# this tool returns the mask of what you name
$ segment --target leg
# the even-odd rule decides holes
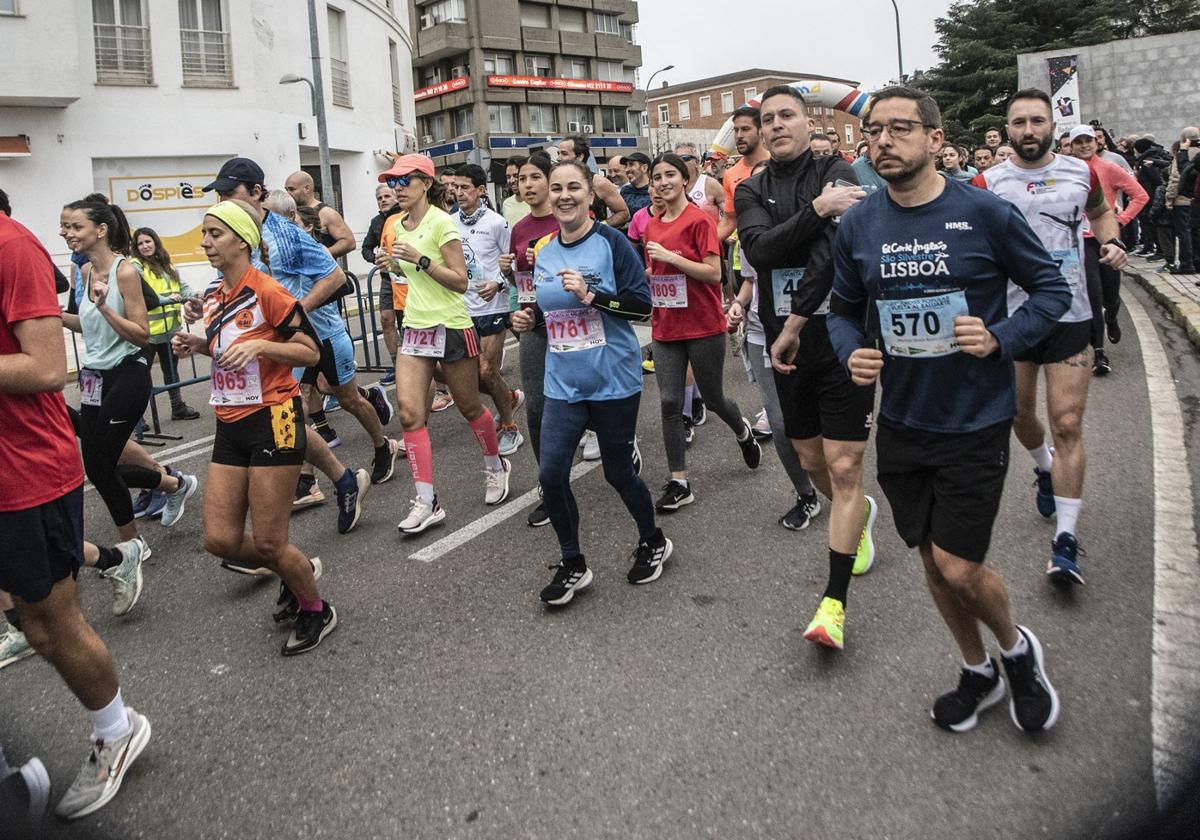
[[[559,541],[562,560],[574,561],[582,557],[578,537],[579,515],[575,499],[570,486],[570,473],[576,447],[588,422],[587,403],[570,404],[564,401],[547,398],[545,402],[544,424],[539,465],[539,481],[543,490],[543,502]]]
[[[1191,205],[1176,205],[1172,210],[1172,218],[1174,225],[1174,232],[1178,242],[1178,264],[1180,269],[1189,273],[1194,271],[1191,230]]]
[[[336,386],[331,386],[331,391],[337,398],[343,409],[355,417],[370,437],[374,448],[378,448],[386,444],[386,439],[377,413],[374,408],[362,395],[359,390],[357,378],[353,376]]]
[[[774,378],[769,362],[763,360],[764,345],[747,342],[746,351],[749,355],[754,377],[762,395],[764,408],[773,434],[772,438],[775,449],[798,497],[807,495],[813,492],[813,484],[808,474],[803,470],[798,455],[784,432],[784,422]]]
[[[151,389],[149,369],[138,357],[137,361],[126,362],[117,368],[104,374],[101,406],[84,406],[81,412],[81,438],[85,471],[104,501],[123,541],[137,537],[138,532],[128,488],[116,466],[135,424],[146,408]]]
[[[664,342],[654,341],[655,372],[660,391],[662,430],[667,459],[672,479],[687,480],[685,437],[683,421],[683,403],[687,366],[687,350],[684,342]]]
[[[830,518],[829,543],[831,550],[844,554],[856,554],[865,523],[865,518],[862,465],[866,442],[823,439],[823,445],[832,491],[832,510]]]
[[[1036,451],[1045,443],[1045,429],[1037,414],[1038,366],[1034,363],[1017,361],[1015,365],[1016,401],[1016,414],[1014,419],[1013,430],[1018,440],[1027,450]]]
[[[1063,361],[1046,366],[1047,399],[1050,427],[1056,450],[1052,473],[1059,516],[1058,531],[1074,534],[1074,519],[1079,511],[1064,510],[1058,499],[1077,501],[1081,499],[1086,465],[1086,457],[1082,434],[1082,425],[1091,374],[1091,351],[1088,347],[1082,352]]]
[[[1085,241],[1085,254],[1084,269],[1087,285],[1087,290],[1092,311],[1091,332],[1091,345],[1093,349],[1102,349],[1104,345],[1105,322],[1104,317],[1103,297],[1101,285],[1099,255],[1100,245],[1093,237],[1087,237]]]
[[[800,462],[802,467],[818,490],[832,501],[834,494],[825,454],[824,439],[819,436],[802,439],[788,439]]]
[[[594,401],[589,403],[589,422],[597,435],[606,480],[618,493],[637,525],[640,542],[650,539],[658,533],[651,494],[633,468],[632,457],[641,394],[636,394],[621,400]]]
[[[168,342],[151,345],[153,355],[158,357],[159,366],[163,376],[164,384],[169,385],[179,381],[173,352]],[[168,391],[169,398],[173,411],[183,410],[184,404],[180,389],[175,388]]]
[[[1119,326],[1114,330],[1114,325],[1118,325],[1118,315],[1120,307],[1121,273],[1111,267],[1100,265],[1101,290],[1105,323],[1108,327],[1110,341],[1114,341],[1120,337]]]
[[[960,648],[965,662],[972,664],[985,662],[987,657],[977,623],[983,621],[1004,649],[1010,649],[1017,644],[1018,632],[1011,616],[1008,593],[1001,578],[985,565],[957,557],[932,544],[921,546],[921,555],[925,565],[927,582],[938,609]]]
[[[545,360],[547,349],[547,336],[544,327],[521,334],[519,340],[519,358],[522,387],[525,393],[525,403],[526,419],[535,460],[540,459],[540,443],[544,405]]]
[[[503,426],[509,426],[513,421],[513,413],[512,392],[503,378],[500,371],[506,332],[502,332],[486,336],[480,338],[481,350],[479,358],[479,387],[491,397],[497,409],[500,421]]]
[[[747,432],[745,420],[738,405],[724,393],[723,377],[727,340],[725,334],[686,341],[688,355],[696,382],[705,401],[705,405],[720,417],[739,439]]]

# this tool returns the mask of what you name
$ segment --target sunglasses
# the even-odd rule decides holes
[[[411,174],[397,177],[389,177],[385,182],[388,187],[393,189],[400,188],[407,188],[413,180],[413,176]]]
[[[686,155],[679,155],[680,159],[686,162],[698,160],[696,156],[692,155],[684,154]]]

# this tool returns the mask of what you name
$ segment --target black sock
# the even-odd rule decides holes
[[[830,548],[829,553],[830,570],[828,582],[823,597],[828,597],[840,601],[845,606],[855,555],[851,554],[842,554]]]
[[[314,428],[319,431],[328,427],[324,410],[318,410],[309,412],[309,418]]]
[[[20,632],[21,628],[17,612],[14,607],[14,609],[5,610],[3,611],[5,619],[12,628]]]
[[[111,547],[98,546],[100,556],[95,568],[100,571],[106,570],[119,565],[123,562],[123,557],[120,551]]]

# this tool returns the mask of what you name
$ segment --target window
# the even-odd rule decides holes
[[[560,31],[578,32],[582,33],[586,31],[585,24],[585,15],[584,10],[562,7],[559,8],[559,27]]]
[[[854,137],[853,126],[848,123],[844,125],[845,141],[848,146],[855,144]]]
[[[706,95],[699,97],[699,112],[701,117],[707,117],[712,115],[711,97]]]
[[[648,128],[649,124],[649,112],[630,112],[635,114],[638,118],[639,123],[642,128]]]
[[[153,82],[149,25],[142,0],[92,0],[97,83],[135,84],[148,85]]]
[[[735,109],[734,99],[732,91],[728,91],[721,94],[721,109],[722,113],[732,113]]]
[[[596,12],[594,15],[594,32],[599,33],[616,35],[620,35],[620,23],[617,15]]]
[[[602,132],[626,132],[628,129],[627,109],[619,107],[601,107]]]
[[[450,22],[466,22],[466,5],[465,0],[437,0],[439,1],[417,8],[420,15],[420,29],[426,29],[438,24]]]
[[[529,117],[529,129],[531,134],[553,133],[558,131],[557,114],[554,106],[544,105],[528,105]]]
[[[582,131],[582,126],[586,124],[592,124],[593,117],[591,107],[587,106],[566,106],[567,131],[574,132]],[[572,123],[579,127],[573,128]]]
[[[327,6],[328,22],[331,86],[333,104],[345,107],[351,107],[350,78],[348,67],[348,57],[345,14],[342,10]]]
[[[624,81],[625,76],[624,67],[621,62],[599,60],[596,64],[597,76],[598,80],[611,81]]]
[[[758,93],[756,87],[746,87],[743,92],[745,97],[745,101],[748,102],[753,99],[757,97]]]
[[[470,106],[458,109],[451,112],[453,136],[457,137],[474,133],[474,117],[473,110]]]
[[[690,118],[690,100],[679,100],[677,105],[680,121],[689,120]]]
[[[388,45],[394,124],[403,125],[403,112],[402,105],[403,101],[400,82],[400,62],[397,43],[388,38]]]
[[[484,53],[484,73],[490,75],[512,75],[515,71],[515,64],[512,54],[506,53]]]
[[[553,75],[551,57],[542,55],[527,55],[525,59],[526,71],[527,76],[550,77]]]
[[[17,6],[17,0],[0,0],[0,14],[17,14],[18,11]]]
[[[565,78],[582,79],[588,79],[588,63],[586,58],[563,57],[562,62],[563,74]]]
[[[421,135],[422,146],[437,142],[441,142],[445,140],[445,122],[442,114],[434,114],[418,118],[418,130]]]
[[[664,125],[670,122],[669,109],[669,104],[660,104],[658,107],[658,121],[659,125]]]
[[[550,28],[550,11],[549,6],[531,3],[523,2],[520,5],[521,26],[525,27]]]
[[[222,0],[179,0],[180,32],[182,52],[183,85],[231,87],[233,83],[229,36]]]
[[[512,105],[488,105],[489,132],[517,132],[517,125],[516,108]]]
[[[635,43],[635,30],[632,24],[620,23],[620,33],[621,37],[632,44]]]
[[[440,83],[442,80],[441,68],[437,65],[432,65],[419,69],[419,87],[424,88]]]

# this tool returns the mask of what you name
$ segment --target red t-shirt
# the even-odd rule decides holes
[[[33,508],[62,497],[83,484],[83,470],[72,427],[62,393],[14,394],[0,391],[0,511],[15,511]],[[45,317],[61,318],[51,259],[39,241],[24,227],[0,212],[0,356],[18,353],[22,350],[13,329],[18,322]]]
[[[706,337],[724,333],[727,328],[719,284],[706,283],[686,277],[687,305],[683,308],[654,307],[652,315],[652,338],[661,341],[673,341]],[[662,215],[651,217],[642,242],[656,242],[668,250],[692,261],[702,262],[707,255],[720,255],[716,226],[709,215],[689,202],[680,216],[669,222],[664,221]],[[655,277],[681,274],[680,270],[666,263],[649,260],[652,285]]]

